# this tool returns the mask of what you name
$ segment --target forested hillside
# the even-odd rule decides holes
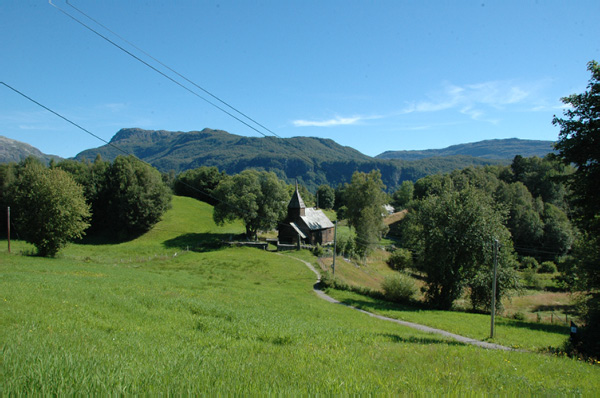
[[[469,166],[496,164],[500,161],[481,159],[469,156],[456,156],[440,157],[415,161],[389,160],[372,158],[352,148],[339,145],[333,140],[309,137],[297,137],[282,139],[274,137],[245,137],[232,134],[219,130],[205,129],[201,131],[183,132],[155,131],[136,129],[122,129],[112,139],[109,145],[83,151],[75,157],[79,160],[86,159],[92,161],[99,155],[106,160],[111,160],[122,153],[119,149],[133,154],[151,164],[163,172],[179,172],[204,166],[214,166],[230,175],[252,168],[275,172],[279,177],[289,182],[295,179],[314,192],[319,185],[326,184],[333,186],[349,181],[355,171],[367,172],[378,168],[382,174],[382,179],[388,190],[393,190],[405,180],[414,181],[427,175],[450,171]]]
[[[404,150],[392,151],[386,151],[375,158],[388,159],[417,160],[432,157],[464,155],[462,156],[472,156],[480,158],[502,160],[512,160],[516,155],[520,155],[524,157],[530,157],[534,156],[543,157],[554,150],[552,141],[528,140],[513,138],[511,139],[503,139],[487,140],[471,143],[455,145],[441,149],[415,150],[408,151]]]

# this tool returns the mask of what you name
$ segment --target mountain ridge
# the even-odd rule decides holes
[[[384,159],[392,159],[415,160],[438,156],[466,155],[488,159],[512,159],[517,154],[524,157],[539,156],[543,153],[548,153],[553,152],[553,141],[533,140],[527,140],[516,138],[510,138],[508,139],[494,139],[454,145],[444,148],[438,149],[416,150],[409,150],[387,151],[375,156],[375,158]]]
[[[457,168],[510,163],[519,150],[526,148],[529,140],[510,139],[506,140],[489,140],[476,143],[454,145],[451,152],[440,150],[414,151],[389,151],[375,157],[368,156],[351,147],[341,145],[331,139],[312,137],[279,138],[275,137],[248,137],[208,128],[191,132],[159,130],[146,130],[138,128],[125,128],[118,131],[111,139],[109,144],[82,151],[74,159],[93,161],[99,154],[103,159],[111,161],[123,152],[135,155],[163,172],[179,172],[203,166],[215,166],[230,175],[252,168],[275,172],[282,179],[290,183],[296,179],[313,192],[321,183],[333,186],[349,182],[355,171],[368,172],[374,169],[380,170],[383,181],[389,191],[395,190],[404,180],[415,180],[430,174],[449,172]],[[493,153],[493,148],[498,147],[496,159],[463,154],[473,153],[473,148],[487,147],[487,153]],[[544,149],[551,148],[551,141],[539,141],[533,155],[543,156],[547,153]],[[417,153],[408,159],[380,157],[386,153]],[[524,156],[532,156],[529,149]],[[0,162],[13,161],[4,159],[0,158]],[[512,149],[502,149],[503,145]],[[468,148],[461,152],[460,147]]]

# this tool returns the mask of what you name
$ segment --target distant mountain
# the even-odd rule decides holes
[[[57,161],[61,160],[63,158],[53,155],[48,155],[43,153],[38,149],[28,144],[2,136],[0,136],[0,163],[19,162],[29,156],[33,156],[40,159],[43,162],[48,164],[52,158]]]
[[[482,165],[503,163],[496,160],[486,160],[468,156],[452,156],[408,162],[400,160],[376,159],[363,154],[352,148],[339,145],[334,140],[308,137],[298,137],[282,139],[274,137],[243,137],[219,130],[205,129],[201,131],[184,132],[156,131],[129,128],[120,130],[111,140],[109,145],[83,151],[76,156],[77,160],[87,159],[92,161],[99,155],[106,160],[112,160],[118,155],[124,152],[134,154],[164,172],[174,171],[178,172],[203,166],[215,166],[229,174],[238,173],[248,168],[255,168],[274,172],[281,178],[289,182],[296,178],[313,192],[321,183],[336,186],[341,183],[349,182],[354,171],[368,172],[378,168],[382,174],[382,178],[389,190],[394,190],[403,180],[415,180],[429,174],[447,172],[472,165]]]
[[[503,139],[485,140],[479,142],[455,145],[442,149],[417,150],[405,151],[387,151],[375,157],[379,159],[399,159],[411,161],[433,157],[462,155],[495,160],[512,160],[516,155],[520,155],[524,157],[530,157],[534,156],[543,157],[554,150],[552,141],[530,140],[513,138],[509,139]]]

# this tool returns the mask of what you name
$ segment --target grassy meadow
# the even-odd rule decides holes
[[[339,305],[329,304],[313,294],[314,274],[290,255],[314,260],[307,252],[280,255],[249,248],[218,248],[216,242],[243,231],[240,223],[218,227],[213,224],[210,206],[191,199],[174,197],[173,207],[152,231],[133,241],[117,244],[71,244],[52,260],[27,255],[33,247],[20,241],[12,241],[12,254],[7,254],[6,241],[0,241],[0,345],[2,352],[0,367],[0,394],[138,394],[157,393],[180,394],[242,394],[254,393],[315,394],[320,393],[373,394],[426,393],[444,394],[595,395],[600,389],[600,367],[567,358],[538,353],[489,351],[378,320]],[[478,323],[470,314],[422,312],[418,318],[427,324],[437,319],[460,317],[467,323]],[[365,306],[378,307],[363,297],[335,291],[344,300],[363,301]],[[509,344],[535,340],[539,334],[511,337]],[[395,311],[399,309],[372,308],[379,311]],[[452,319],[447,324],[455,324],[461,321]],[[516,326],[533,334],[530,328]]]

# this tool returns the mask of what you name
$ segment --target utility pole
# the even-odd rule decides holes
[[[336,255],[337,249],[337,219],[334,223],[334,244],[333,259],[333,263],[332,267],[333,271],[333,276],[335,276]]]
[[[7,207],[7,228],[8,246],[8,251],[9,255],[11,253],[10,238],[10,207]]]
[[[493,275],[492,288],[491,311],[491,327],[490,338],[494,338],[495,318],[496,294],[497,286],[497,271],[498,253],[498,249],[499,243],[497,239],[494,242],[494,254]]]

